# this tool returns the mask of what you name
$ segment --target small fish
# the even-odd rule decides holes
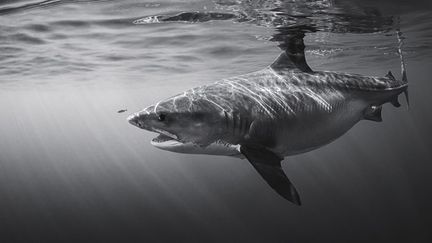
[[[127,111],[127,109],[120,109],[122,110],[118,110],[117,113],[123,113]]]

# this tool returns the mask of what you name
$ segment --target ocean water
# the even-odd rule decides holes
[[[432,178],[432,114],[431,110],[432,8],[430,1],[256,1],[226,0],[170,1],[166,0],[140,1],[4,0],[0,5],[0,242],[13,242],[241,242],[430,242],[432,238]],[[246,160],[217,156],[175,154],[151,147],[150,140],[156,135],[131,126],[126,120],[127,115],[187,89],[229,77],[258,70],[270,64],[281,51],[284,35],[294,29],[305,30],[306,57],[312,69],[356,73],[383,77],[390,69],[398,78],[400,70],[395,32],[399,28],[405,37],[403,49],[407,63],[410,98],[409,110],[404,100],[402,108],[384,105],[382,123],[363,121],[333,143],[311,152],[286,158],[282,167],[299,191],[303,204],[300,208],[277,196]],[[179,13],[202,13],[192,14],[179,19]],[[207,14],[218,12],[220,18]]]

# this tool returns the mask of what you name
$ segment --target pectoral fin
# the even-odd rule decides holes
[[[281,167],[281,163],[282,159],[274,153],[264,148],[258,148],[247,146],[241,146],[240,149],[242,154],[243,154],[262,177],[278,194],[297,205],[301,205],[300,198],[298,193],[292,184],[283,171]]]

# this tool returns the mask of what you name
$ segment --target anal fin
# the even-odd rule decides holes
[[[400,107],[401,105],[398,100],[398,96],[395,96],[390,102],[392,105],[396,107]]]
[[[267,183],[280,195],[284,198],[297,205],[301,205],[300,197],[297,191],[293,185],[282,170],[281,165],[282,158],[270,151],[266,149],[261,147],[247,146],[242,145],[240,148],[241,153],[245,155],[245,156],[252,165]]]

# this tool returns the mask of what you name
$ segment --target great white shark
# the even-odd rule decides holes
[[[398,80],[389,72],[385,77],[372,77],[354,74],[325,71],[313,71],[307,63],[304,54],[303,38],[298,38],[269,66],[261,70],[247,74],[221,80],[209,85],[194,88],[159,102],[129,116],[128,121],[137,127],[160,134],[150,143],[160,149],[180,153],[222,155],[246,158],[267,183],[284,198],[298,205],[301,204],[299,194],[281,168],[281,161],[287,156],[303,153],[320,147],[333,141],[345,133],[357,123],[362,120],[382,121],[381,112],[383,104],[390,102],[399,108],[398,95],[405,93],[408,102],[408,85],[400,38],[398,51],[401,59],[402,79]]]

